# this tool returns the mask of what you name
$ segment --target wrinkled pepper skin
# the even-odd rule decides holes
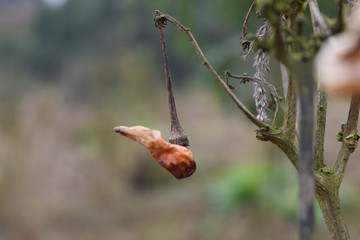
[[[153,158],[163,167],[167,170],[175,177],[179,179],[185,178],[191,176],[195,172],[196,168],[196,163],[193,156],[192,152],[188,148],[178,145],[172,144],[164,140],[159,130],[154,130],[141,126],[126,127],[124,126],[119,126],[114,128],[114,131],[141,144],[149,150]]]

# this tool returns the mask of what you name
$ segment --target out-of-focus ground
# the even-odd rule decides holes
[[[270,144],[255,140],[255,127],[241,114],[198,60],[187,40],[171,27],[167,28],[169,53],[175,84],[175,92],[180,120],[191,141],[191,148],[197,160],[198,171],[189,179],[177,180],[153,161],[147,151],[137,144],[111,131],[117,125],[141,125],[160,130],[168,138],[169,123],[160,50],[157,33],[152,21],[153,9],[159,9],[175,16],[191,28],[209,59],[219,71],[230,69],[238,73],[253,73],[251,59],[241,63],[242,51],[238,42],[243,17],[251,1],[229,1],[222,3],[215,1],[186,1],[178,7],[169,1],[70,0],[66,1],[0,0],[0,240],[90,240],[94,239],[149,240],[190,240],[274,239],[279,240],[297,239],[297,192],[296,173],[283,154]],[[351,157],[342,190],[344,212],[353,239],[360,238],[359,222],[360,208],[357,200],[360,196],[359,152]],[[348,101],[343,99],[330,99],[327,127],[326,158],[330,167],[341,145],[334,138],[348,112]],[[320,214],[317,210],[316,239],[329,239]],[[243,86],[237,93],[254,112],[250,86]],[[249,31],[255,31],[259,23],[255,18],[250,21]],[[274,64],[272,78],[277,86],[278,67]]]

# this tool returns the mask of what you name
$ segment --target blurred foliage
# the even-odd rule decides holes
[[[147,63],[155,62],[154,66],[157,71],[148,76],[158,80],[162,67],[157,32],[153,26],[152,17],[154,9],[161,8],[182,20],[185,25],[190,26],[205,51],[210,51],[211,60],[216,61],[215,66],[223,68],[229,63],[234,61],[237,56],[231,56],[235,47],[241,55],[240,47],[237,41],[222,46],[227,55],[220,57],[217,50],[216,56],[211,56],[212,47],[217,49],[219,42],[238,36],[243,14],[246,10],[242,5],[251,3],[251,1],[240,2],[232,1],[224,3],[216,1],[212,4],[206,1],[183,1],[180,7],[173,4],[169,1],[139,1],[94,0],[90,1],[80,0],[69,0],[62,8],[52,8],[42,4],[37,4],[38,8],[34,20],[27,23],[27,29],[22,31],[11,31],[0,35],[0,61],[3,67],[10,68],[13,72],[22,69],[27,75],[26,80],[50,82],[64,81],[64,73],[68,72],[70,67],[75,65],[79,68],[84,68],[84,64],[90,65],[94,72],[103,63],[111,63],[121,56],[126,57],[142,56],[143,51],[149,52],[153,59],[148,59]],[[181,33],[169,26],[167,36],[169,44],[169,53],[175,81],[179,86],[194,80],[192,76],[194,70],[202,66],[192,64],[198,61],[192,47]],[[92,85],[99,80],[90,79],[86,76],[81,80],[77,79],[79,85],[86,86]],[[102,84],[117,86],[115,81],[110,81],[108,76],[102,77]],[[212,85],[217,83],[200,77],[195,80]],[[145,88],[153,85],[154,81],[142,80]],[[256,23],[260,21],[254,18],[249,29],[255,29]],[[140,62],[135,62],[132,68],[139,69],[143,66]],[[86,88],[82,90],[94,91]],[[140,52],[135,51],[140,47]],[[117,78],[121,77],[120,71]],[[235,12],[238,8],[240,13]],[[122,80],[128,82],[127,78]]]
[[[210,187],[212,197],[210,198],[214,200],[215,205],[225,210],[228,210],[239,206],[246,205],[252,205],[257,206],[261,200],[261,194],[260,190],[266,181],[266,173],[268,168],[263,165],[252,165],[247,164],[242,166],[234,167],[224,171],[220,179],[217,183]]]
[[[278,165],[274,166],[266,162],[261,162],[257,164],[247,164],[236,167],[232,167],[229,169],[224,171],[220,181],[212,186],[212,195],[214,195],[215,205],[227,211],[237,208],[242,208],[247,206],[256,208],[259,207],[266,209],[274,209],[284,215],[285,217],[295,221],[297,216],[297,198],[298,188],[296,178],[293,172],[289,172],[289,169],[287,169]]]
[[[231,212],[235,210],[240,210],[247,207],[256,208],[264,210],[275,210],[286,218],[295,222],[297,221],[298,205],[298,185],[295,172],[291,171],[282,164],[271,164],[265,160],[254,164],[244,164],[237,166],[232,166],[224,170],[220,177],[214,181],[216,182],[211,184],[209,189],[210,197],[215,207],[226,212]],[[354,208],[354,195],[350,192],[342,192],[342,206],[346,210]],[[322,214],[320,208],[317,203],[315,206],[315,217],[318,222],[323,222]]]
[[[246,62],[239,66],[238,62],[242,52],[238,41],[243,19],[251,0],[241,1],[183,1],[180,6],[176,6],[169,1],[163,0],[152,1],[80,0],[68,0],[61,8],[53,8],[34,0],[28,0],[37,6],[32,20],[24,23],[25,28],[20,28],[15,31],[0,31],[0,62],[2,71],[19,72],[25,74],[24,81],[31,85],[35,82],[60,83],[69,87],[68,92],[81,90],[82,94],[78,98],[92,99],[93,95],[99,93],[93,88],[105,88],[100,94],[106,94],[115,87],[126,88],[126,83],[133,81],[123,76],[122,71],[117,70],[119,62],[127,62],[126,67],[137,71],[143,67],[143,60],[131,62],[133,58],[141,59],[145,53],[153,57],[146,60],[146,64],[152,64],[153,70],[147,74],[150,79],[142,79],[143,88],[147,88],[161,83],[162,66],[157,32],[153,26],[152,17],[154,9],[161,8],[181,20],[185,25],[190,27],[212,63],[221,72],[226,69],[233,68],[239,69],[239,73],[244,72],[251,72],[251,62]],[[203,76],[205,72],[200,63],[196,66],[197,58],[192,47],[181,33],[170,26],[167,30],[169,54],[175,82],[180,86],[194,81],[212,88],[219,95],[225,97],[224,92],[220,89],[215,81],[210,81],[205,77],[200,78],[198,72]],[[261,21],[252,14],[248,26],[248,32],[255,32]],[[70,86],[64,82],[69,81],[66,74],[70,71],[75,71],[78,76]],[[14,0],[11,4],[24,2],[24,0]],[[98,70],[104,69],[104,65],[108,65],[106,71]],[[2,5],[10,5],[5,0]],[[242,93],[248,93],[245,89]],[[329,9],[334,6],[329,5]]]

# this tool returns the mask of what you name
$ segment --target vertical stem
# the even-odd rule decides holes
[[[315,137],[314,148],[314,165],[315,171],[325,166],[324,157],[325,130],[326,126],[327,102],[327,94],[324,88],[318,83],[317,90],[317,98],[316,121]],[[311,0],[309,3],[312,23],[314,35],[318,35],[322,34],[325,35],[329,35],[330,31],[326,24],[324,19],[320,11],[317,0]]]
[[[175,144],[181,145],[186,147],[189,146],[189,141],[179,122],[177,115],[175,100],[172,87],[171,75],[168,60],[166,47],[166,43],[164,37],[163,26],[164,28],[164,23],[158,21],[157,26],[157,27],[159,31],[164,63],[166,82],[168,94],[168,98],[170,117],[171,122],[170,129],[170,137],[169,142]]]
[[[358,121],[359,117],[360,101],[360,100],[359,96],[355,95],[353,95],[351,99],[350,107],[349,110],[348,117],[345,130],[344,135],[348,135],[354,130],[357,128]]]
[[[347,164],[351,154],[355,150],[359,137],[357,134],[357,125],[359,117],[360,101],[359,97],[353,94],[351,101],[347,122],[343,134],[343,143],[332,172],[326,174],[319,172],[316,177],[317,181],[316,196],[323,213],[324,219],[330,234],[331,240],[350,240],[350,236],[343,216],[340,208],[339,189],[344,176]]]
[[[327,103],[327,95],[324,89],[319,84],[317,94],[318,99],[317,100],[316,121],[315,137],[314,148],[314,166],[315,170],[317,170],[325,166],[324,157],[324,153],[325,131],[326,125]]]
[[[299,222],[299,230],[300,240],[311,240],[313,234],[314,216],[313,209],[314,187],[313,164],[313,135],[314,113],[314,104],[313,100],[314,84],[311,69],[306,69],[305,76],[300,78],[298,84],[299,88],[300,110],[301,116],[299,125],[300,129],[299,150],[299,172],[300,194],[300,200],[299,213],[300,217]]]
[[[240,43],[244,42],[245,40],[246,42],[245,36],[246,38],[247,31],[247,27],[246,27],[248,20],[250,16],[251,11],[255,8],[255,0],[250,6],[247,13],[242,26],[242,34],[240,39]]]
[[[344,19],[343,8],[344,4],[343,2],[345,1],[341,0],[337,0],[338,16],[338,31],[341,32],[344,28]]]
[[[339,186],[336,182],[334,176],[331,174],[318,174],[317,176],[316,197],[323,214],[324,219],[329,232],[330,238],[332,240],[350,240],[350,236],[340,207],[339,190]]]
[[[171,74],[170,72],[168,60],[166,46],[164,38],[163,29],[159,28],[160,33],[160,37],[164,62],[165,75],[166,79],[166,84],[168,92],[168,97],[169,107],[171,122],[171,128],[175,127],[174,126],[179,124],[177,114],[175,101],[172,87]]]
[[[284,118],[283,129],[285,136],[287,140],[292,142],[296,142],[296,128],[297,114],[298,96],[294,79],[294,76],[288,72],[288,82],[286,98],[285,114]]]

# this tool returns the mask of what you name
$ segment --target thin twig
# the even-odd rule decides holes
[[[339,184],[340,184],[342,180],[345,173],[346,167],[350,156],[357,146],[357,142],[360,136],[357,133],[357,126],[359,117],[360,101],[360,97],[353,95],[351,100],[349,112],[347,122],[344,129],[343,134],[343,140],[342,138],[343,143],[337,159],[334,166],[333,171],[338,175],[340,179]]]
[[[318,33],[327,36],[331,34],[331,32],[325,21],[325,20],[321,12],[320,11],[317,1],[318,0],[311,0],[309,3],[310,10],[313,28],[314,28],[314,32],[317,34]]]
[[[242,27],[242,34],[240,39],[240,43],[243,45],[246,40],[247,28],[246,26],[249,19],[251,13],[255,6],[255,2],[253,2],[250,6],[244,20]]]
[[[338,31],[341,32],[344,28],[344,16],[343,12],[344,6],[344,1],[342,0],[337,0],[338,16]]]
[[[238,107],[253,123],[259,127],[268,127],[268,125],[258,120],[246,107],[237,97],[232,91],[230,87],[227,84],[216,71],[208,61],[203,53],[196,40],[190,31],[190,29],[184,26],[174,18],[171,16],[163,13],[158,10],[156,10],[154,14],[154,19],[155,23],[158,21],[162,21],[166,20],[170,22],[185,34],[188,38],[192,44],[197,54],[202,62],[207,68],[212,75],[214,76],[224,89],[230,96],[234,102]]]

